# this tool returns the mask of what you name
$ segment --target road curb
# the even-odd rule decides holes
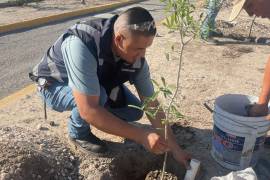
[[[124,1],[120,2],[108,4],[92,7],[90,7],[82,9],[64,13],[58,14],[53,15],[39,18],[31,20],[24,21],[16,23],[4,25],[0,26],[0,34],[3,33],[5,33],[16,30],[33,27],[45,24],[52,22],[66,19],[75,17],[80,16],[86,15],[90,13],[95,13],[111,9],[116,8],[127,5],[132,4],[136,2],[140,2],[143,0],[122,0]]]
[[[36,88],[36,85],[34,84],[30,84],[32,85],[29,85],[22,89],[0,100],[0,109],[1,109],[11,103],[14,102],[19,99],[27,95],[29,95],[33,93]]]

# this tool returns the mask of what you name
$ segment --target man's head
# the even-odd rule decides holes
[[[116,21],[114,25],[113,50],[117,55],[126,60],[129,64],[133,64],[136,60],[145,56],[146,48],[150,46],[152,43],[156,33],[156,28],[154,20],[150,13],[146,9],[139,7],[134,7],[120,14]]]
[[[235,0],[233,9],[230,16],[229,21],[233,21],[239,14],[243,7],[250,16],[255,15],[259,17],[266,18],[270,18],[270,10],[269,12],[270,6],[270,0]]]

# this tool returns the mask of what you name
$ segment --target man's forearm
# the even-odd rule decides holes
[[[270,96],[270,57],[269,57],[265,70],[264,74],[263,83],[262,89],[260,94],[259,101],[258,103],[261,104],[268,104]]]
[[[115,116],[102,107],[100,106],[99,106],[95,108],[88,111],[91,112],[85,117],[84,118],[88,123],[94,126],[98,129],[107,133],[119,136],[133,140],[137,142],[139,141],[139,135],[145,132],[141,129],[132,125],[131,125]]]

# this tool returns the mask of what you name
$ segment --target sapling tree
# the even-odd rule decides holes
[[[176,98],[180,91],[180,79],[183,57],[184,50],[186,45],[192,41],[198,34],[199,30],[199,25],[200,19],[195,20],[193,14],[196,7],[188,1],[190,0],[160,0],[166,5],[165,9],[167,16],[163,23],[163,24],[172,31],[179,33],[179,38],[177,39],[177,43],[180,47],[180,50],[178,52],[178,63],[176,80],[176,84],[174,89],[169,86],[166,81],[164,77],[161,77],[161,83],[156,82],[158,81],[152,80],[155,85],[155,92],[152,97],[146,99],[141,107],[131,106],[144,111],[149,118],[155,118],[161,111],[165,113],[165,117],[162,120],[162,124],[164,125],[161,130],[166,141],[168,138],[168,128],[170,128],[170,125],[183,118],[183,116],[178,109]],[[164,97],[165,101],[157,106],[156,107],[150,106],[151,102],[155,101],[161,94]],[[164,158],[162,171],[161,178],[163,180],[166,169],[167,159],[168,153],[165,153]],[[173,44],[169,53],[165,53],[166,60],[170,63],[170,54],[172,51],[176,51]]]

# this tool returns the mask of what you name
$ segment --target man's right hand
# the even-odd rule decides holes
[[[168,144],[163,137],[156,133],[157,132],[145,130],[141,135],[139,144],[140,143],[148,150],[153,153],[158,154],[162,154],[170,150]]]
[[[250,16],[256,15],[256,16],[264,18],[270,18],[270,10],[269,12],[270,6],[270,1],[268,0],[246,0],[244,7],[243,7]]]
[[[254,103],[256,104],[249,105],[247,108],[247,110],[248,116],[253,117],[266,116],[268,113],[268,106],[264,104],[260,104]]]

